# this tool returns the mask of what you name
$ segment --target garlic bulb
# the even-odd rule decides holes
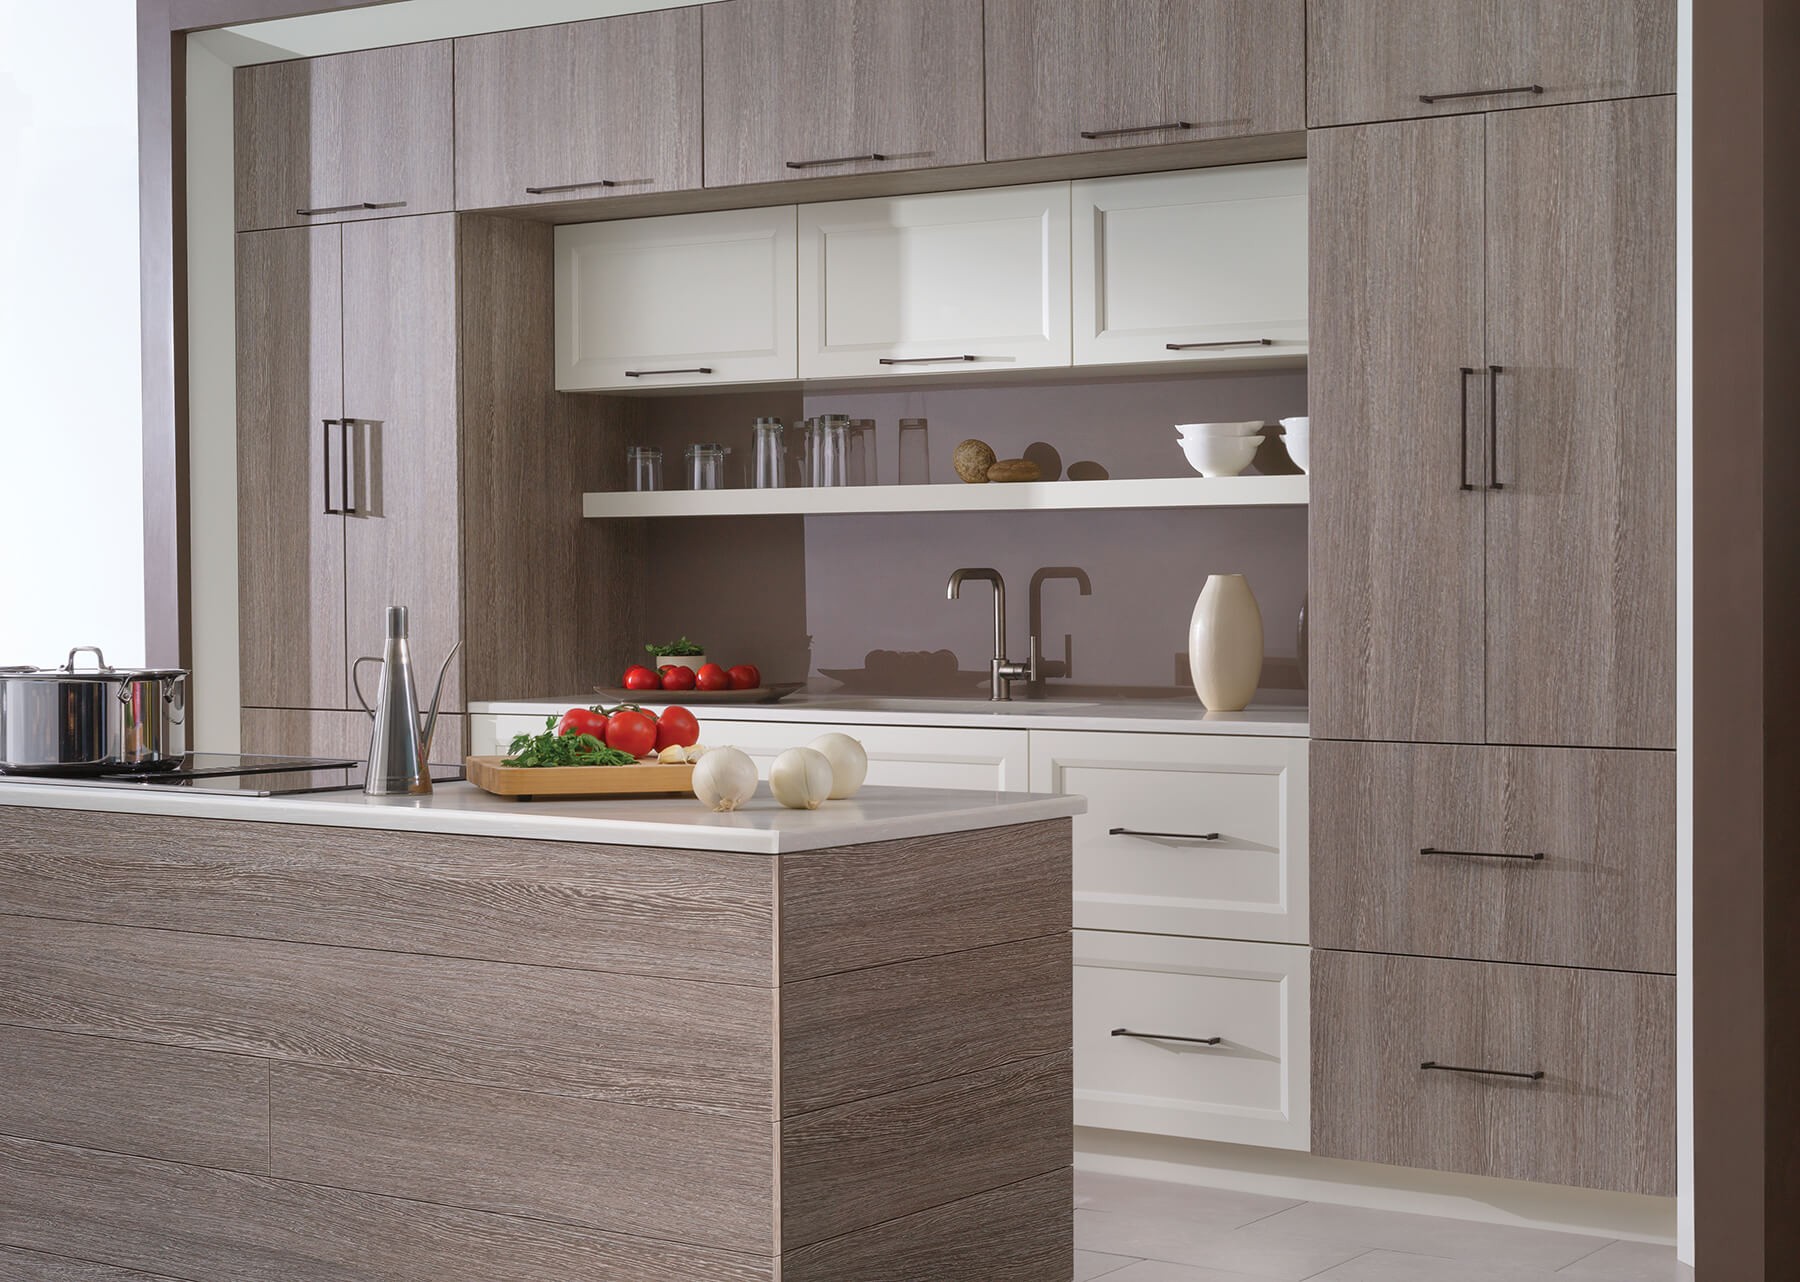
[[[833,732],[819,736],[808,746],[824,755],[831,764],[833,780],[829,799],[845,799],[855,794],[863,785],[868,769],[868,757],[863,745],[853,737],[843,733]]]
[[[697,798],[715,812],[727,812],[735,810],[754,795],[758,781],[758,772],[752,759],[739,749],[727,747],[707,751],[695,768],[692,787]]]
[[[833,772],[831,763],[824,754],[812,748],[791,748],[781,753],[772,764],[770,772],[770,787],[777,801],[788,808],[814,810],[832,794]]]

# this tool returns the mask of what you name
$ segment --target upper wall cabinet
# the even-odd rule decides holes
[[[447,40],[238,68],[235,74],[235,202],[238,231],[451,210],[453,202],[452,49]]]
[[[644,12],[585,22],[524,29],[456,40],[456,205],[460,210],[695,188],[701,186],[700,11],[688,8]]]
[[[1051,184],[805,205],[799,211],[800,376],[805,377],[876,376],[1067,365],[1070,361],[1069,184]]]
[[[1303,0],[986,0],[987,159],[996,160],[1299,130],[1305,126],[1305,21]]]
[[[1076,365],[1304,355],[1307,341],[1307,168],[1304,160],[1075,182],[1072,190],[1073,354]]]
[[[556,288],[556,387],[565,391],[722,384],[794,379],[797,371],[795,353],[795,207],[784,206],[563,226],[555,230]]]
[[[1493,110],[1502,108],[1673,93],[1676,86],[1676,0],[1309,0],[1308,37],[1309,124],[1315,126]]]
[[[705,184],[711,187],[819,176],[965,164],[983,161],[982,0],[730,0],[704,7]]]

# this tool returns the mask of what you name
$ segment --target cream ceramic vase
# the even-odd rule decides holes
[[[1189,639],[1190,671],[1199,699],[1209,711],[1235,711],[1244,709],[1255,694],[1262,670],[1264,637],[1260,610],[1244,574],[1217,574],[1207,577],[1192,616]]]

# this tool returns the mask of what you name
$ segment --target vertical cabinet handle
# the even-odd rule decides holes
[[[355,515],[358,511],[354,501],[352,446],[351,432],[355,419],[339,419],[340,431],[340,453],[342,480],[343,512],[347,515]]]
[[[322,424],[322,444],[324,499],[323,513],[327,515],[343,515],[343,509],[332,505],[331,493],[332,481],[332,471],[330,462],[331,442],[331,428],[335,425],[341,425],[341,421],[334,419],[323,419]]]
[[[1477,488],[1468,480],[1468,379],[1478,371],[1471,367],[1460,367],[1460,411],[1459,470],[1460,490],[1471,491]]]
[[[1488,366],[1489,375],[1489,449],[1490,489],[1501,490],[1505,488],[1499,478],[1498,457],[1498,389],[1499,376],[1504,372],[1502,366],[1492,365]]]

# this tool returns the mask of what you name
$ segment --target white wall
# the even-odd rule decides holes
[[[115,665],[144,661],[144,634],[135,10],[132,0],[83,0],[77,39],[68,12],[56,6],[0,0],[0,384],[5,400],[0,425],[0,663],[58,663],[74,644],[98,644]]]

